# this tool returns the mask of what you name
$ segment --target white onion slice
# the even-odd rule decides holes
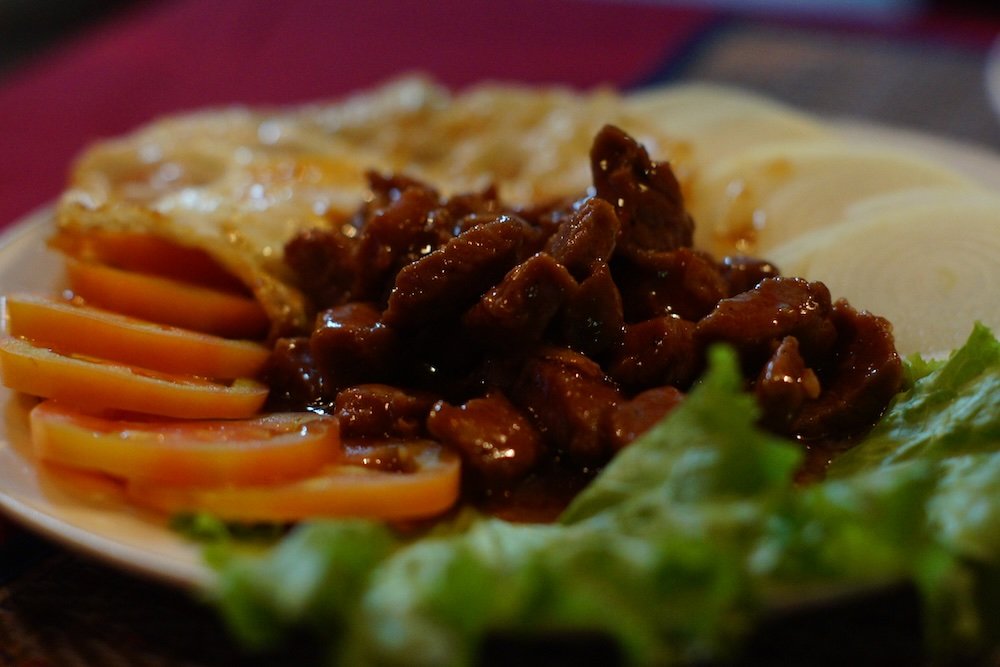
[[[932,189],[874,198],[852,207],[841,223],[810,233],[773,251],[771,257],[786,275],[796,275],[826,283],[834,297],[846,297],[855,307],[883,315],[893,323],[897,347],[903,356],[918,352],[926,356],[940,356],[961,345],[977,320],[1000,332],[1000,196],[983,191],[965,192]]]
[[[751,148],[712,165],[698,175],[689,197],[689,207],[696,221],[696,244],[719,255],[736,254],[768,255],[772,249],[804,233],[821,228],[841,218],[848,207],[871,196],[921,187],[944,185],[969,189],[973,187],[969,180],[955,172],[907,153],[883,148],[830,141],[810,141],[790,143],[774,143]]]

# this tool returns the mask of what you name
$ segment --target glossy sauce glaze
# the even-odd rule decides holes
[[[401,176],[369,175],[373,196],[350,220],[298,235],[286,246],[286,260],[317,311],[314,328],[277,341],[267,372],[274,409],[309,409],[337,415],[346,443],[396,443],[433,438],[462,455],[465,498],[494,513],[517,520],[550,520],[620,450],[677,406],[703,369],[707,347],[721,342],[737,349],[748,387],[762,405],[761,425],[821,453],[871,428],[902,384],[902,368],[887,321],[832,299],[824,284],[784,277],[767,261],[742,257],[714,258],[691,247],[694,227],[669,164],[653,162],[641,145],[619,129],[608,125],[596,137],[590,154],[594,186],[590,197],[529,209],[505,206],[494,189],[444,199],[432,187]]]

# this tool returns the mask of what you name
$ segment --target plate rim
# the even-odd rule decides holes
[[[158,526],[137,515],[134,519],[148,525],[150,529],[170,537],[179,551],[172,556],[156,550],[144,549],[134,541],[123,540],[105,532],[95,532],[73,521],[40,489],[35,488],[39,495],[26,498],[20,493],[10,491],[3,483],[7,475],[18,475],[18,471],[0,470],[0,513],[24,527],[71,550],[87,555],[121,570],[183,588],[207,591],[215,579],[212,571],[201,557],[199,544],[176,537],[166,526]],[[44,238],[53,221],[53,206],[49,204],[37,208],[13,223],[0,234],[0,263],[26,243],[33,245]],[[0,454],[16,457],[35,472],[35,463],[14,449],[10,441],[9,425],[5,414],[0,430]],[[6,407],[10,402],[18,400],[15,392],[0,386],[0,398]],[[93,511],[101,515],[107,514],[113,523],[121,513],[94,507]]]

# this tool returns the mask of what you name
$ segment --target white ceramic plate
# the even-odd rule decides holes
[[[30,401],[0,386],[0,405],[4,411],[0,424],[0,510],[27,526],[72,548],[91,554],[114,565],[170,582],[191,587],[206,585],[211,581],[211,572],[201,561],[198,548],[168,529],[162,519],[133,510],[112,493],[101,493],[101,488],[77,489],[39,474],[31,460],[28,442],[27,417]],[[50,210],[42,210],[29,216],[0,238],[0,292],[6,294],[24,291],[51,293],[61,288],[62,271],[58,256],[46,249],[45,241],[52,233]]]
[[[0,422],[0,510],[29,527],[74,549],[91,554],[114,565],[169,582],[189,587],[207,586],[212,580],[212,573],[201,561],[198,548],[168,529],[163,519],[134,510],[112,494],[81,496],[39,474],[30,458],[27,440],[26,410],[31,404],[0,387],[0,405],[4,406],[4,417]],[[45,249],[45,240],[51,232],[49,211],[43,210],[28,217],[0,238],[0,294],[27,290],[44,293],[59,289],[60,264],[56,256]],[[838,126],[850,140],[898,145],[941,160],[1000,193],[1000,156],[988,151],[924,135],[855,122],[839,122]]]

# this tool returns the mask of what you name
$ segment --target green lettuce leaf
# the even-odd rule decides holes
[[[383,524],[364,521],[305,523],[263,556],[250,554],[235,548],[223,553],[221,545],[214,545],[210,562],[220,570],[214,598],[223,616],[237,637],[253,648],[264,648],[277,643],[289,629],[300,627],[309,628],[334,643],[355,612],[359,598],[367,583],[370,571],[396,547],[397,540]]]
[[[953,551],[967,558],[1000,565],[1000,452],[977,454],[953,457],[940,465],[940,481],[935,495],[928,507],[931,522],[939,539]]]
[[[825,591],[913,580],[923,591],[936,645],[948,649],[952,640],[973,641],[992,631],[980,621],[991,613],[981,583],[995,581],[1000,545],[1000,454],[996,454],[996,380],[1000,363],[997,342],[979,328],[966,346],[943,365],[914,365],[913,388],[899,399],[868,442],[828,480],[802,489],[790,481],[802,458],[798,447],[757,429],[755,402],[741,391],[736,358],[729,349],[712,350],[707,375],[667,419],[622,451],[553,525],[520,525],[468,514],[419,538],[403,537],[370,522],[322,522],[301,526],[268,553],[251,556],[234,551],[221,560],[217,603],[240,637],[258,645],[277,640],[288,629],[309,627],[327,644],[334,664],[473,665],[486,637],[498,632],[510,637],[594,630],[615,637],[630,664],[673,664],[717,658],[734,649],[769,608]],[[964,564],[972,558],[980,566],[978,573]]]
[[[828,472],[831,477],[843,476],[908,460],[940,460],[948,457],[979,452],[994,452],[1000,450],[1000,343],[985,326],[977,324],[965,345],[953,353],[947,361],[935,369],[924,367],[922,373],[907,392],[900,396],[892,408],[863,442],[833,462]]]
[[[785,487],[802,458],[801,452],[787,441],[765,433],[755,426],[759,411],[753,398],[741,390],[743,380],[730,349],[715,347],[709,354],[711,369],[678,409],[631,446],[623,450],[603,472],[598,480],[582,491],[561,517],[563,524],[572,524],[600,514],[615,514],[617,506],[643,502],[651,493],[657,505],[696,502],[720,497],[753,496],[777,487]]]

